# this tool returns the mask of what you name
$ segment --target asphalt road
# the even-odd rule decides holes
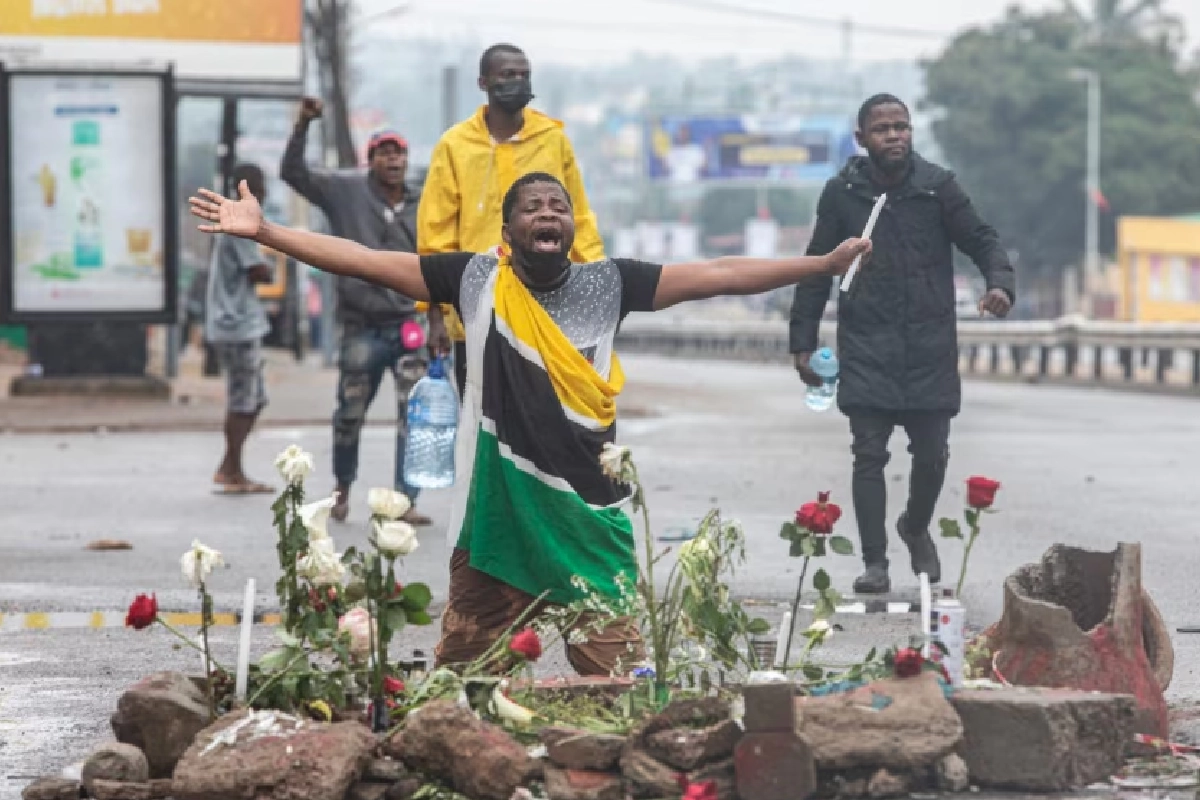
[[[1004,484],[973,557],[965,595],[972,625],[987,624],[1000,613],[1000,581],[1016,567],[1038,559],[1056,541],[1109,550],[1119,541],[1143,541],[1145,582],[1171,627],[1200,623],[1195,550],[1196,476],[1200,474],[1200,415],[1194,400],[1049,387],[968,383],[964,413],[954,422],[950,476],[938,513],[960,514],[966,477],[982,473]],[[196,603],[178,574],[178,559],[195,537],[221,550],[232,566],[212,579],[219,610],[237,610],[246,578],[259,580],[261,606],[270,606],[275,566],[269,497],[214,497],[208,482],[222,445],[213,434],[143,434],[0,437],[0,613],[31,611],[120,611],[137,592],[157,592],[163,608],[191,611]],[[624,360],[629,378],[623,408],[638,412],[623,420],[619,439],[634,449],[658,532],[692,526],[713,505],[744,523],[748,535],[747,562],[734,580],[736,592],[773,620],[794,589],[799,564],[790,558],[777,530],[799,505],[826,489],[847,511],[840,530],[853,537],[848,424],[836,411],[818,415],[803,408],[800,386],[790,371],[776,367],[638,357]],[[0,633],[0,798],[16,797],[27,779],[77,761],[108,734],[107,719],[121,690],[143,673],[164,667],[194,669],[195,655],[174,649],[162,632],[75,629]],[[309,483],[313,496],[331,490],[329,429],[266,430],[252,439],[247,458],[254,476],[275,479],[270,461],[293,441],[316,454],[319,473]],[[366,542],[365,489],[390,482],[392,438],[385,427],[365,430],[359,488],[350,522],[332,530],[339,547]],[[843,615],[844,632],[831,642],[830,657],[852,657],[874,644],[902,643],[918,624],[914,615]],[[406,580],[425,580],[439,599],[445,596],[447,551],[443,529],[434,527],[405,565]],[[1177,663],[1172,700],[1200,700],[1200,678],[1194,668],[1198,637],[1176,636]],[[893,519],[902,506],[908,458],[899,432],[889,470]],[[891,543],[896,597],[915,598],[916,586],[901,544]],[[855,558],[833,557],[826,564],[836,584],[846,592],[859,566]],[[449,505],[446,491],[422,497],[420,507],[444,523]],[[127,540],[132,551],[101,553],[84,550],[85,543],[102,537]],[[436,628],[407,631],[399,648],[432,647]],[[956,577],[962,546],[952,541],[941,545],[946,576]],[[236,631],[227,628],[217,634],[218,652],[232,662]],[[255,649],[269,647],[272,633],[260,628]]]

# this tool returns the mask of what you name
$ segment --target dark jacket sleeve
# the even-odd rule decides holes
[[[954,178],[950,178],[938,190],[943,209],[943,217],[948,232],[955,245],[974,262],[986,280],[988,290],[1001,289],[1008,294],[1011,301],[1015,301],[1016,280],[1015,272],[994,228],[981,219],[970,200]]]
[[[328,213],[329,194],[327,190],[330,177],[325,171],[311,169],[305,159],[308,125],[302,122],[297,124],[287,142],[280,166],[280,177],[295,191],[315,206]]]
[[[832,286],[832,277],[822,276],[807,279],[796,284],[789,325],[789,349],[791,353],[812,352],[818,348],[820,325]],[[836,194],[839,182],[835,179],[826,183],[818,202],[817,217],[806,255],[825,255],[833,251],[842,242],[841,223],[837,213]]]

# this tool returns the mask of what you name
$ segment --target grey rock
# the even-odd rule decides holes
[[[81,774],[83,786],[90,794],[95,795],[94,782],[99,779],[109,781],[143,784],[149,781],[150,768],[146,757],[142,750],[132,745],[119,743],[108,743],[95,750],[84,763]]]
[[[80,781],[54,777],[43,777],[26,786],[22,791],[22,800],[78,800],[82,795],[82,786]]]
[[[110,719],[117,741],[138,747],[146,756],[152,778],[170,778],[177,763],[199,732],[211,723],[205,696],[187,676],[173,672],[159,672],[146,677],[126,691],[119,699],[116,713]]]

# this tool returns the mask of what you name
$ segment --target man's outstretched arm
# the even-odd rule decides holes
[[[223,233],[253,240],[326,272],[357,278],[386,287],[414,299],[429,301],[430,294],[421,272],[419,256],[412,253],[373,250],[345,239],[272,224],[264,219],[259,205],[244,180],[238,187],[240,200],[234,201],[206,189],[199,189],[199,196],[190,197],[191,213],[206,222],[198,227],[202,232]]]
[[[870,254],[870,241],[863,239],[848,239],[827,255],[772,259],[737,257],[723,257],[707,261],[667,265],[663,267],[654,300],[654,310],[661,310],[683,302],[727,295],[753,295],[791,285],[804,278],[844,274],[856,256]]]

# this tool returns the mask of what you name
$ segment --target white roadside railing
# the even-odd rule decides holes
[[[958,329],[960,368],[965,375],[1072,381],[1093,384],[1123,384],[1200,392],[1200,323],[1130,323],[1066,318],[1053,321],[959,321]],[[655,354],[676,357],[786,363],[790,361],[787,321],[737,321],[690,319],[648,316],[627,319],[616,338],[620,352]],[[821,344],[836,345],[836,323],[826,322],[821,325]]]

